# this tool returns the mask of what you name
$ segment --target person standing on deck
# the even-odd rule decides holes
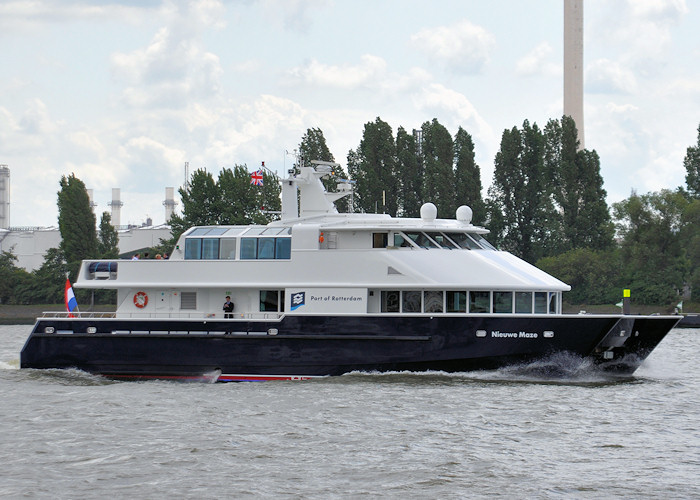
[[[232,314],[234,307],[234,303],[230,300],[230,296],[226,296],[226,300],[223,306],[223,310],[225,313],[225,319],[229,319],[233,318],[233,314]]]

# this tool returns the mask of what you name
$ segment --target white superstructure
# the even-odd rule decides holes
[[[277,317],[283,314],[356,313],[556,314],[561,312],[561,292],[570,289],[567,285],[509,253],[496,250],[483,238],[488,230],[471,224],[471,210],[465,206],[459,207],[455,219],[437,219],[435,205],[428,203],[421,208],[421,218],[395,218],[381,214],[349,214],[337,212],[332,202],[350,192],[347,187],[336,193],[326,193],[319,178],[331,174],[331,166],[321,164],[315,167],[302,167],[299,174],[282,181],[282,219],[265,226],[209,226],[192,228],[181,236],[169,260],[127,261],[85,261],[76,286],[86,288],[114,288],[118,290],[118,317],[173,317],[182,318],[223,317],[221,306],[226,295],[232,296],[237,317]],[[298,304],[300,293],[304,295],[303,308]]]

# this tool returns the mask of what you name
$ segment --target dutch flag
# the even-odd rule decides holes
[[[78,308],[77,300],[76,299],[71,285],[69,279],[67,279],[65,285],[65,304],[67,312],[71,313]],[[69,317],[73,317],[73,315],[69,313]]]

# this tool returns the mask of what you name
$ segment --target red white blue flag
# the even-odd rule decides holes
[[[66,311],[70,313],[75,310],[78,306],[72,287],[68,279],[67,278],[65,285],[65,303]],[[73,315],[69,313],[69,317],[73,317]]]
[[[252,173],[251,176],[251,184],[254,185],[259,186],[263,186],[263,173],[262,169],[258,169],[258,170]]]

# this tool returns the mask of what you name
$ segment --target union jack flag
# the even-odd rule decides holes
[[[251,182],[249,182],[253,185],[259,186],[263,186],[263,173],[262,169],[258,169],[258,170],[252,173],[251,176]]]

